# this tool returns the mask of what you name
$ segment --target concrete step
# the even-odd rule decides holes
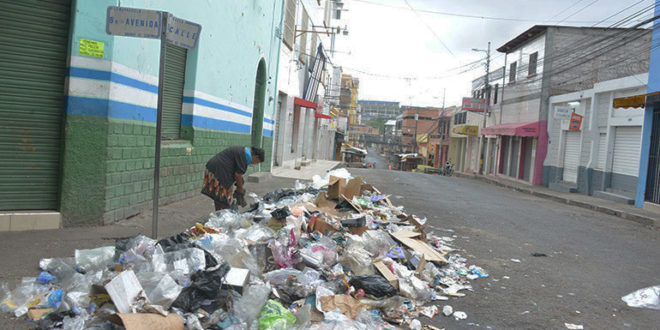
[[[247,182],[256,183],[264,182],[265,181],[271,178],[272,178],[272,174],[269,172],[255,172],[257,173],[250,174],[247,178]]]
[[[621,203],[625,203],[628,204],[633,205],[635,200],[634,197],[617,193],[606,191],[595,191],[593,195],[595,197],[606,199]]]
[[[548,187],[549,189],[561,192],[570,193],[574,193],[578,192],[577,188],[577,184],[573,183],[561,182],[550,182]]]

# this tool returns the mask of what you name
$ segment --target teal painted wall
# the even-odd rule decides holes
[[[155,132],[155,105],[159,52],[159,40],[112,36],[105,34],[106,6],[117,5],[119,1],[101,0],[75,0],[72,24],[70,53],[72,57],[65,120],[65,142],[63,148],[61,210],[66,226],[103,224],[128,217],[150,208],[152,198]],[[275,107],[274,99],[277,88],[277,64],[281,42],[277,35],[282,19],[282,0],[230,1],[121,1],[121,6],[169,11],[176,16],[202,25],[202,32],[197,49],[188,51],[185,90],[204,93],[213,102],[227,101],[236,106],[222,115],[213,114],[214,109],[194,110],[192,122],[182,120],[181,140],[163,142],[161,156],[161,178],[160,203],[168,203],[199,194],[205,163],[214,154],[231,145],[250,145],[250,134],[235,124],[241,121],[248,121],[254,100],[255,80],[259,61],[264,58],[267,68],[266,117],[272,119]],[[80,38],[104,42],[104,54],[102,59],[78,54]],[[261,171],[269,171],[272,139],[265,135],[263,144],[268,158],[261,167]],[[207,115],[212,116],[211,129],[196,124],[200,117],[203,124]],[[266,119],[265,126],[274,124]],[[183,105],[193,107],[193,101]]]

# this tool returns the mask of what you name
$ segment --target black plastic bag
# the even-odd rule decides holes
[[[361,227],[366,225],[366,218],[367,217],[363,216],[362,217],[351,219],[341,220],[341,223],[343,227]]]
[[[368,274],[366,275],[357,275],[352,277],[349,283],[357,289],[363,289],[366,294],[379,298],[384,297],[388,297],[396,295],[398,292],[385,278],[379,275],[374,275]]]
[[[205,301],[219,301],[231,296],[227,289],[222,289],[222,284],[226,275],[231,267],[227,264],[223,264],[215,269],[195,272],[191,277],[191,284],[183,289],[177,298],[171,305],[186,312],[195,312],[201,307]]]
[[[205,269],[215,268],[218,264],[217,261],[210,252],[202,248],[197,246],[192,242],[188,240],[192,236],[187,233],[181,233],[159,240],[158,243],[162,246],[164,252],[171,252],[189,248],[199,248],[204,251],[205,257]]]
[[[288,216],[292,215],[289,208],[286,206],[283,207],[278,209],[276,209],[270,213],[276,220],[280,221],[285,220]]]

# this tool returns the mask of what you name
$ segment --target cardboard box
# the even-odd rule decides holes
[[[360,236],[369,229],[368,226],[361,226],[359,227],[348,227],[348,230],[351,234]]]
[[[391,236],[404,245],[413,250],[423,255],[426,261],[449,263],[440,253],[436,251],[426,243],[418,239],[421,235],[421,233],[408,231],[404,230],[399,232],[391,233]]]
[[[333,176],[330,176],[328,187],[328,191],[327,196],[328,199],[337,199],[340,197],[344,190],[346,185],[346,179]]]
[[[117,325],[124,326],[126,330],[149,330],[153,329],[164,330],[184,330],[183,320],[177,313],[171,313],[166,317],[158,314],[146,313],[119,313],[111,315],[108,319]]]
[[[353,197],[360,194],[361,187],[364,180],[364,178],[362,177],[355,177],[349,181],[344,189],[343,194],[347,199],[352,200]]]
[[[51,308],[37,308],[33,309],[29,309],[27,315],[30,320],[35,321],[39,321],[45,315],[53,311],[53,309]]]

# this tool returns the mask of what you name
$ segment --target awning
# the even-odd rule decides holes
[[[458,125],[453,128],[452,132],[456,134],[467,135],[473,136],[477,136],[479,130],[478,126],[472,125]]]
[[[318,106],[316,103],[312,102],[296,97],[294,99],[294,104],[297,105],[304,107],[316,109]]]
[[[487,127],[482,130],[481,134],[486,135],[501,135],[512,136],[533,137],[537,137],[539,134],[539,122],[523,123],[514,123],[504,124]]]
[[[332,116],[316,112],[315,113],[315,118],[330,119],[332,119]]]

